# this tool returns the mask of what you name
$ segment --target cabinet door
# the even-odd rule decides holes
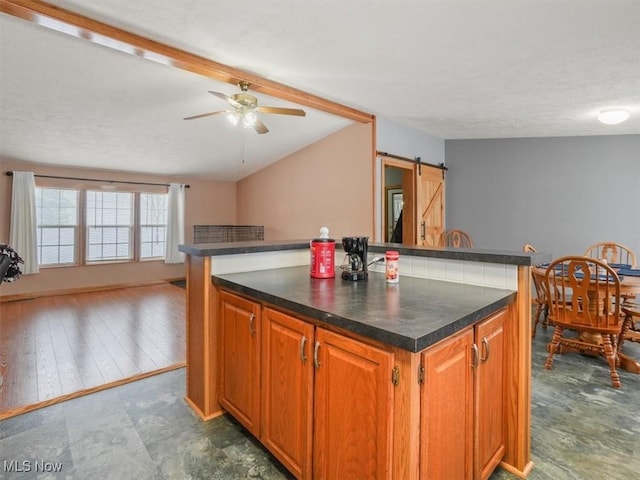
[[[263,408],[261,413],[262,423],[261,441],[297,478],[311,478],[311,456],[313,373],[313,356],[314,327],[310,324],[266,307],[263,312],[262,377]]]
[[[391,431],[393,416],[392,354],[369,345],[336,334],[321,328],[316,328],[316,347],[317,358],[315,377],[314,412],[314,479],[337,479],[341,480],[380,479],[390,478],[391,450]]]
[[[476,341],[480,354],[480,361],[476,373],[476,426],[477,438],[475,455],[476,461],[476,479],[486,480],[498,464],[504,455],[505,450],[504,417],[504,346],[505,339],[504,328],[507,311],[503,311],[484,321],[476,327]]]
[[[425,378],[421,394],[420,467],[420,478],[454,480],[471,479],[473,475],[473,356],[472,352],[474,335],[471,327],[452,337],[442,341],[423,352],[421,361],[424,368]]]
[[[221,304],[220,329],[221,347],[220,358],[220,375],[221,405],[227,410],[255,436],[259,436],[260,402],[260,331],[261,327],[260,316],[260,305],[240,297],[222,291],[220,298]]]

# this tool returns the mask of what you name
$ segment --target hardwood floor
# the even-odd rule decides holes
[[[185,289],[171,284],[157,285],[32,299],[0,304],[0,420],[47,405],[184,366],[186,357],[185,348]]]

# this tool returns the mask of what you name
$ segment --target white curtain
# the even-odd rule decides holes
[[[10,231],[10,245],[13,249],[24,261],[23,274],[31,274],[38,273],[39,269],[37,257],[37,225],[35,195],[35,181],[33,172],[23,172],[13,171]]]
[[[184,254],[178,251],[178,246],[184,243],[184,215],[185,193],[185,185],[170,183],[169,187],[168,196],[168,212],[167,227],[166,244],[165,263],[169,264],[174,263],[184,263]]]

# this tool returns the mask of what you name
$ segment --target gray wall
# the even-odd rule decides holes
[[[420,157],[422,162],[436,164],[445,162],[445,144],[444,140],[426,133],[394,122],[383,117],[376,117],[376,136],[377,150],[383,152],[402,156],[410,158]]]
[[[407,126],[401,125],[382,117],[376,117],[376,149],[382,152],[411,158],[420,157],[422,162],[436,164],[445,163],[445,144],[444,140]],[[381,163],[378,158],[376,167],[375,202],[376,207],[375,212],[376,225],[375,230],[375,238],[380,242],[384,238],[381,231],[381,225],[382,205],[380,197],[381,169]]]
[[[599,241],[612,240],[626,245],[640,256],[640,135],[479,140],[449,140],[445,142],[446,164],[449,169],[446,182],[447,228],[457,228],[469,231],[477,247],[514,250],[520,250],[526,242],[555,257],[568,254],[582,254],[589,245]]]

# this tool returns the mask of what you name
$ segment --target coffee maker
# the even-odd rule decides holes
[[[341,266],[342,272],[341,277],[345,280],[355,281],[367,279],[368,275],[367,268],[367,259],[368,237],[342,237],[342,245],[346,255],[343,263]]]

